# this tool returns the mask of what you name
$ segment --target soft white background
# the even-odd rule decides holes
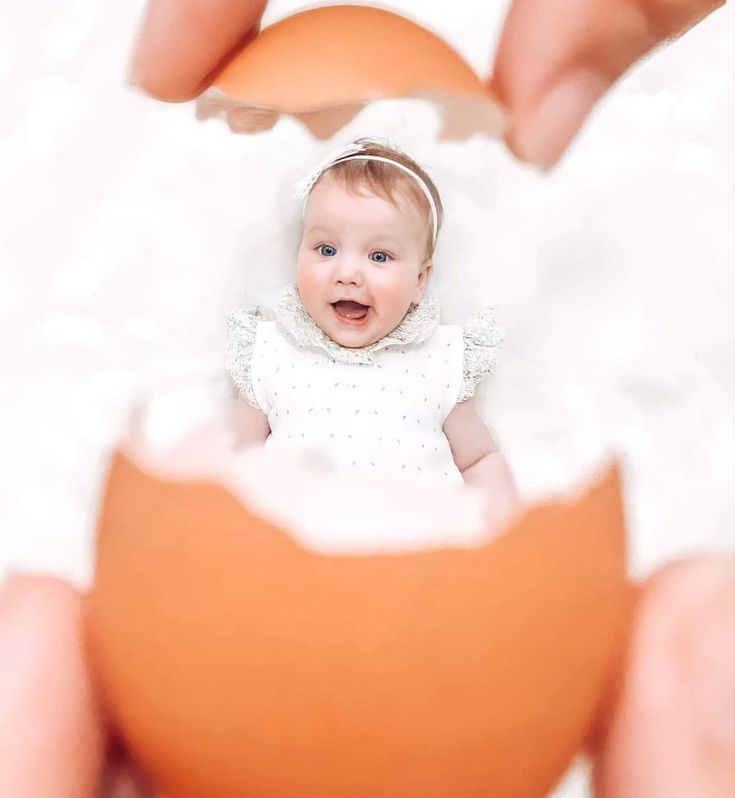
[[[623,462],[630,519],[633,570],[640,574],[681,553],[733,547],[733,9],[722,9],[688,35],[636,67],[602,102],[562,165],[548,177],[512,161],[499,143],[479,136],[462,143],[437,142],[438,119],[433,108],[419,101],[383,102],[367,109],[329,143],[316,142],[292,119],[257,137],[235,136],[220,121],[196,122],[192,105],[158,104],[126,86],[127,63],[141,3],[14,1],[0,11],[0,65],[5,100],[0,108],[0,357],[0,576],[8,564],[55,571],[83,583],[89,572],[91,541],[105,464],[133,396],[170,375],[214,372],[222,367],[223,313],[242,302],[269,301],[291,273],[297,228],[291,185],[333,146],[359,135],[386,135],[430,169],[444,197],[447,218],[436,263],[436,290],[452,323],[485,304],[495,304],[507,331],[506,351],[497,373],[481,394],[483,408],[529,499],[570,486],[613,450]],[[487,74],[506,4],[460,0],[417,4],[404,0],[391,4],[444,34],[481,74]],[[279,0],[271,4],[265,24],[302,5]],[[586,794],[582,778],[567,785],[564,796]]]

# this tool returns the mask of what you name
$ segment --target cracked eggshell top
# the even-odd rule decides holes
[[[422,26],[396,13],[370,7],[340,5],[320,7],[297,13],[266,27],[228,62],[214,80],[213,86],[199,99],[198,112],[201,117],[225,115],[234,130],[249,132],[270,128],[281,113],[297,117],[319,138],[329,137],[351,119],[369,101],[386,98],[413,97],[431,100],[444,112],[443,138],[462,138],[479,129],[498,136],[502,128],[501,114],[487,87],[470,66],[448,43]]]

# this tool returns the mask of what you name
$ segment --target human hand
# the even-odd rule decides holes
[[[521,0],[513,0],[499,42],[490,86],[506,107],[508,125],[506,139],[511,150],[523,160],[548,168],[557,162],[602,94],[634,63],[659,44],[683,34],[724,2],[722,0]],[[176,101],[190,100],[203,91],[231,52],[256,35],[267,0],[150,0],[135,52],[131,80],[157,99]]]
[[[683,34],[722,4],[724,0],[544,0],[514,0],[507,16],[496,54],[491,86],[509,111],[506,140],[513,152],[523,160],[548,168],[557,162],[600,97],[632,65],[655,47]]]
[[[724,798],[735,790],[735,563],[731,557],[719,555],[681,561],[663,568],[642,586],[636,607],[630,651],[624,666],[623,685],[606,723],[601,725],[594,750],[595,798],[673,798],[677,797]],[[9,582],[0,595],[0,788],[0,794],[23,798],[52,795],[58,798],[154,798],[152,793],[119,750],[110,744],[82,651],[83,597],[64,582],[44,577],[21,577]]]
[[[154,794],[118,745],[111,744],[83,651],[84,598],[82,594],[60,580],[44,576],[26,575],[9,578],[0,591],[0,773],[0,795],[27,798],[50,796],[57,798],[153,798]]]
[[[96,792],[94,798],[162,798],[153,789],[140,771],[130,760],[126,753],[122,748],[112,744],[108,749],[108,754],[101,779]]]
[[[227,56],[257,34],[267,0],[149,0],[133,57],[131,81],[155,98],[168,101],[186,101],[192,99],[206,89],[220,65],[227,61]]]
[[[616,700],[609,707],[592,745],[595,798],[724,798],[735,795],[735,560],[728,554],[711,554],[670,563],[659,570],[641,585],[635,608],[630,644]]]

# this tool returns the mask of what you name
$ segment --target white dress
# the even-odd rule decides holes
[[[419,305],[411,307],[398,326],[385,337],[362,349],[343,347],[328,337],[306,312],[294,285],[282,291],[270,320],[257,309],[237,309],[228,315],[227,367],[243,399],[267,415],[271,431],[265,446],[298,447],[336,469],[360,469],[461,483],[442,424],[457,403],[471,398],[479,381],[493,369],[503,337],[490,308],[483,311],[461,326],[439,324],[439,307],[434,297],[425,297]]]

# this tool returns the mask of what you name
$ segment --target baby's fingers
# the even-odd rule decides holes
[[[180,101],[192,99],[206,88],[212,75],[235,47],[256,34],[267,0],[150,0],[145,18],[138,39],[133,62],[131,78],[132,82],[153,96],[163,100]]]
[[[496,56],[492,86],[506,104],[509,113],[508,144],[520,158],[549,168],[558,160],[599,98],[630,66],[658,44],[683,33],[722,4],[725,0],[514,0],[506,20]]]

